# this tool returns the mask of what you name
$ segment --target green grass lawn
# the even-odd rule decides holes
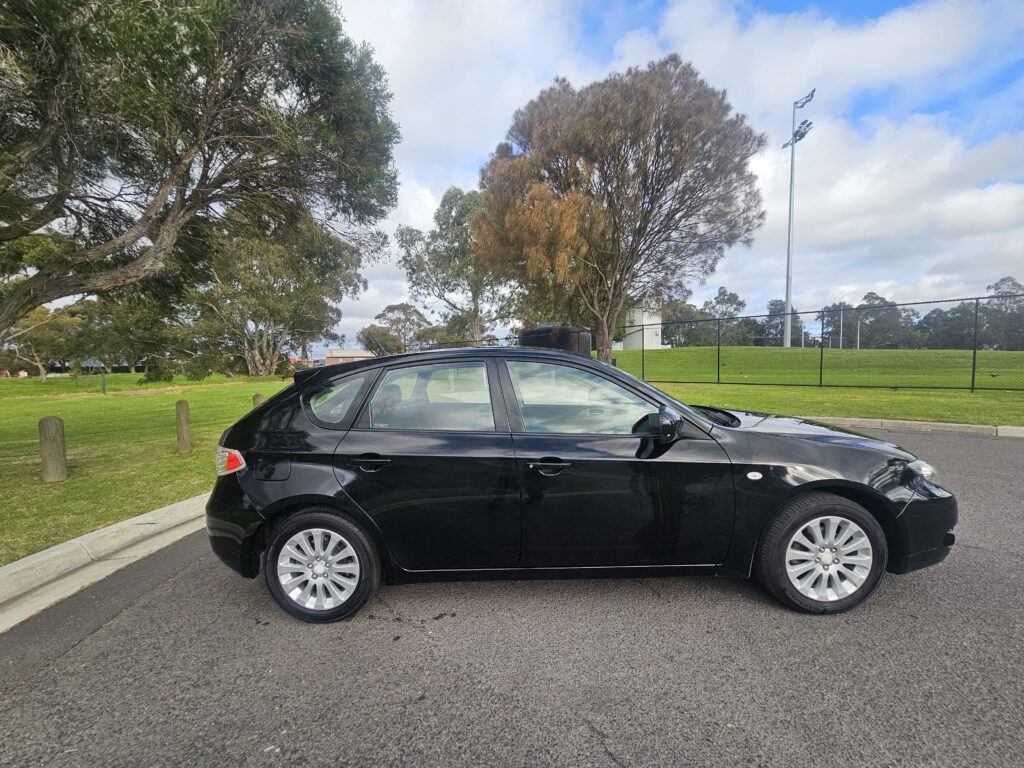
[[[0,380],[0,485],[4,490],[0,508],[0,563],[5,563],[92,530],[211,489],[214,478],[214,448],[223,430],[251,409],[251,396],[258,391],[268,397],[286,384],[279,379],[236,380],[232,383],[190,384],[171,391],[140,390],[107,395],[89,394],[90,385],[84,393],[60,394],[61,388],[84,385],[83,376],[76,386],[58,378],[42,384],[37,380]],[[70,478],[65,482],[43,484],[39,479],[38,420],[51,414],[64,419]],[[189,400],[194,450],[185,456],[176,454],[175,403],[180,399]],[[128,390],[129,381],[119,380],[122,390]],[[137,381],[141,377],[123,374]]]
[[[683,402],[741,410],[750,410],[788,415],[878,418],[998,425],[1024,425],[1024,392],[1002,391],[976,391],[900,389],[835,388],[698,384],[673,384],[657,383],[656,386]]]
[[[278,379],[215,379],[199,382],[174,381],[170,387],[138,387],[139,375],[108,376],[108,396],[98,395],[98,382],[88,378],[39,380],[0,380],[0,485],[4,490],[0,508],[0,563],[5,563],[73,537],[211,489],[214,478],[214,448],[222,431],[249,410],[253,392],[270,396],[286,384]],[[827,415],[1024,425],[1024,392],[866,389],[661,383],[656,385],[685,402],[796,415]],[[49,415],[60,416],[65,422],[70,478],[62,483],[43,484],[39,479],[38,420]],[[176,454],[175,403],[180,398],[190,402],[194,448],[189,455]]]
[[[37,377],[0,379],[0,399],[26,397],[36,398],[44,395],[101,393],[101,376],[95,374],[75,376],[49,376],[46,382],[41,382]],[[147,382],[142,380],[142,374],[115,373],[106,375],[106,388],[108,393],[134,391],[161,390],[191,387],[207,387],[214,384],[229,384],[243,382],[265,382],[278,383],[282,380],[278,377],[230,377],[220,374],[214,374],[200,381],[191,380],[177,374],[172,381]]]
[[[823,370],[822,383],[827,386],[948,387],[971,387],[972,352],[968,350],[875,350],[760,347],[722,346],[721,351],[721,383],[792,384],[819,385],[819,365]],[[641,357],[641,350],[617,350],[612,353],[620,368],[651,382],[716,382],[718,374],[718,352],[716,347],[683,347],[645,351]],[[1024,388],[1024,352],[980,350],[977,357],[975,387],[983,389]]]

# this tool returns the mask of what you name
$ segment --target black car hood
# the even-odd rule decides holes
[[[750,432],[770,434],[851,447],[879,451],[892,457],[910,461],[914,459],[913,454],[894,444],[855,431],[802,418],[781,416],[755,412],[715,409],[728,414],[738,421],[732,428]]]

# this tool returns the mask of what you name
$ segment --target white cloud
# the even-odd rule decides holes
[[[816,11],[788,14],[749,12],[749,6],[711,0],[677,0],[652,17],[646,4],[611,3],[603,12],[597,45],[592,28],[584,29],[582,0],[397,1],[366,0],[342,4],[348,34],[371,43],[389,76],[404,140],[396,153],[402,180],[399,207],[384,226],[390,233],[398,223],[427,227],[434,207],[448,185],[474,186],[479,165],[506,132],[512,113],[560,73],[578,84],[673,51],[692,62],[712,85],[727,89],[734,106],[769,136],[769,148],[754,161],[765,201],[768,222],[751,249],[733,249],[697,299],[723,283],[747,298],[751,311],[761,311],[767,299],[783,295],[789,171],[788,154],[779,148],[789,133],[790,103],[814,86],[819,91],[804,113],[816,126],[798,150],[795,244],[795,302],[805,310],[841,298],[854,301],[870,289],[904,301],[975,293],[1006,273],[1024,277],[1024,79],[980,96],[990,78],[1021,57],[1024,46],[1024,4],[1013,0],[920,2],[865,22],[840,23]],[[358,302],[347,302],[342,329],[350,338],[384,306],[407,296],[401,274],[393,265],[378,265],[367,273],[372,289]]]

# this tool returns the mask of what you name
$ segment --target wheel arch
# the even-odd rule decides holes
[[[814,493],[829,493],[842,497],[863,507],[877,520],[885,535],[888,552],[886,571],[892,563],[899,562],[904,554],[904,545],[892,503],[884,494],[868,486],[851,483],[840,483],[823,481],[799,486],[794,493],[782,500],[764,522],[751,556],[751,563],[760,549],[765,531],[773,519],[793,500]]]
[[[310,495],[286,499],[264,511],[264,521],[258,533],[254,548],[254,559],[258,562],[269,541],[273,529],[283,521],[301,512],[318,507],[326,507],[351,518],[362,526],[370,535],[380,554],[381,562],[383,566],[385,583],[392,583],[394,570],[397,565],[392,556],[384,536],[373,519],[357,506],[332,496]]]
[[[828,485],[816,487],[812,490],[819,492],[826,492],[843,497],[865,508],[878,522],[882,528],[886,538],[888,553],[886,565],[887,571],[892,563],[900,562],[904,555],[904,544],[900,530],[896,520],[897,515],[888,499],[878,492],[865,486]]]

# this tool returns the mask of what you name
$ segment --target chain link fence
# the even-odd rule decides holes
[[[783,345],[785,315],[755,315],[628,326],[621,329],[622,348],[612,352],[618,366],[650,382],[854,387],[1024,390],[1024,294],[924,302],[833,307],[791,314],[791,345]]]
[[[835,305],[815,311],[791,313],[790,347],[784,347],[785,314],[771,314],[721,318],[714,317],[620,327],[612,354],[613,364],[638,377],[654,383],[705,383],[842,387],[1024,390],[1024,294],[894,304],[890,303],[857,306]],[[508,347],[521,345],[519,335],[410,345],[409,351],[480,346]]]

